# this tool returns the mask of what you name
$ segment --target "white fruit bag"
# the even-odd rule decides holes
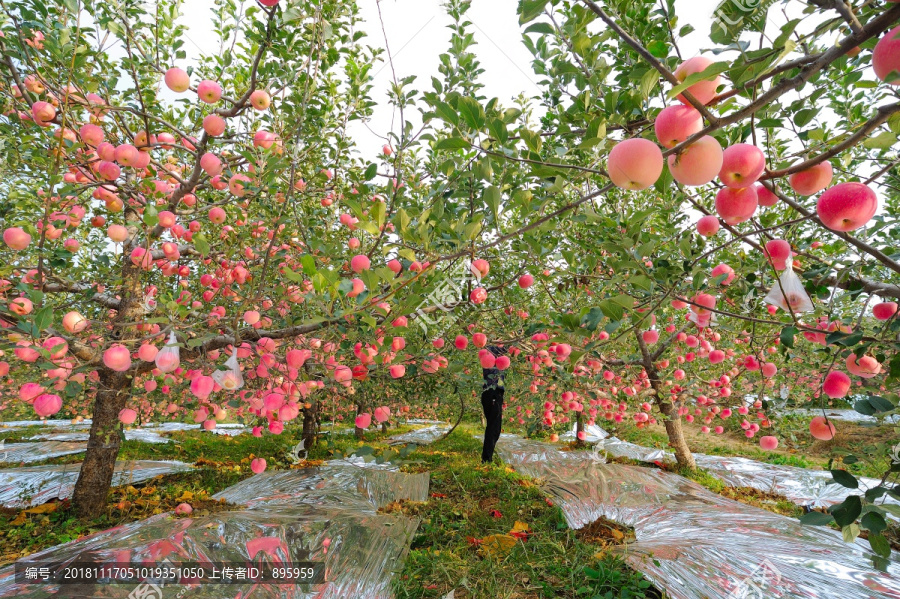
[[[166,373],[174,371],[180,365],[180,353],[174,331],[170,332],[169,339],[165,347],[156,354],[155,363],[160,372]]]
[[[229,368],[226,370],[216,370],[211,375],[214,381],[223,389],[227,391],[235,391],[243,387],[244,382],[237,358],[237,349],[235,348],[230,358],[224,364]]]
[[[765,298],[765,302],[776,306],[787,312],[799,313],[812,311],[814,307],[799,278],[792,269],[792,259],[788,258],[785,269],[779,277],[780,285],[775,283]]]

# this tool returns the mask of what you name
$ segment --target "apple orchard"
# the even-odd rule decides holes
[[[850,404],[871,415],[897,407],[900,271],[896,142],[900,129],[900,5],[881,1],[860,4],[787,2],[796,18],[752,20],[713,29],[700,55],[683,57],[678,42],[694,28],[680,22],[672,2],[522,0],[518,13],[541,92],[506,105],[484,95],[465,0],[450,0],[451,44],[430,83],[394,73],[388,99],[400,118],[382,148],[357,147],[347,133],[350,122],[368,119],[383,90],[372,89],[372,67],[391,58],[365,41],[355,3],[341,0],[218,2],[211,27],[223,45],[189,62],[178,0],[22,2],[0,4],[0,191],[1,407],[10,418],[92,418],[89,446],[72,502],[85,515],[97,510],[108,492],[123,425],[163,420],[193,421],[210,430],[224,419],[250,424],[255,436],[289,434],[314,442],[322,421],[354,421],[359,430],[405,416],[432,417],[476,406],[482,366],[507,370],[506,425],[524,433],[558,433],[590,424],[663,423],[679,465],[695,467],[683,426],[714,436],[737,430],[767,451],[783,443],[771,399],[786,396],[791,406],[818,408]],[[839,426],[819,415],[807,434],[827,441]],[[486,344],[507,344],[510,354],[494,359]]]

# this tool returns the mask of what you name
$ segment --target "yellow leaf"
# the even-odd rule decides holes
[[[515,546],[517,542],[516,538],[507,534],[495,534],[483,538],[479,550],[486,555],[493,557],[503,557],[509,554]]]
[[[24,512],[31,514],[42,514],[51,513],[55,512],[59,504],[57,503],[47,503],[31,508],[24,510]]]
[[[193,499],[193,493],[189,491],[185,491],[181,494],[182,495],[175,500],[177,501],[189,501]]]
[[[621,531],[614,529],[610,529],[611,534],[616,540],[620,540],[624,539],[625,535]]]
[[[530,530],[529,524],[516,520],[513,527],[511,532],[526,532]]]
[[[18,515],[14,520],[9,523],[13,526],[20,526],[26,523],[27,517],[25,511],[21,511]]]

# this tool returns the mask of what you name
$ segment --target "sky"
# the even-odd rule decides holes
[[[363,20],[361,27],[368,35],[367,44],[384,48],[386,35],[398,79],[411,75],[417,76],[418,89],[430,87],[431,76],[437,76],[438,56],[447,50],[451,33],[447,26],[452,22],[442,7],[442,0],[357,0]],[[539,92],[536,82],[538,78],[531,69],[531,55],[521,42],[521,28],[516,11],[518,0],[473,0],[468,16],[477,44],[475,50],[485,72],[482,76],[484,96],[498,98],[506,106],[522,92],[529,96]],[[387,95],[392,75],[386,60],[375,69],[373,97],[379,104],[368,125],[353,121],[350,132],[364,155],[374,155],[383,144],[385,136],[392,126],[399,127],[387,102]],[[718,0],[676,0],[676,14],[680,15],[679,27],[690,23],[696,31],[678,45],[686,57],[698,54],[709,33]],[[214,36],[204,24],[209,22],[212,0],[194,0],[185,3],[183,22],[188,24],[189,56],[196,56],[200,48],[208,52],[218,47]]]

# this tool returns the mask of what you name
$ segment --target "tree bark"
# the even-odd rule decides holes
[[[685,439],[681,420],[673,403],[665,397],[659,376],[650,353],[640,333],[635,329],[636,338],[641,351],[643,365],[655,394],[655,401],[664,417],[664,424],[669,441],[669,445],[673,449],[678,465],[692,470],[696,470],[696,463]]]
[[[311,401],[311,408],[302,410],[304,415],[301,438],[304,443],[304,447],[308,452],[316,442],[317,438],[317,420],[318,400]]]
[[[131,394],[132,383],[140,365],[135,364],[126,372],[115,372],[101,363],[98,369],[99,382],[95,396],[91,428],[85,457],[73,492],[72,503],[75,510],[81,517],[94,518],[103,511],[111,484],[121,440],[120,435],[121,425],[118,416]],[[118,310],[112,320],[107,344],[122,343],[133,351],[132,345],[139,335],[133,324],[142,321],[144,317],[142,278],[143,271],[128,258],[133,247],[127,242],[122,253],[122,280]],[[139,216],[134,209],[128,207],[124,218],[128,224],[130,239],[134,239],[138,231]]]
[[[357,427],[355,427],[354,433],[355,437],[359,440],[364,440],[364,429]],[[363,408],[362,404],[357,404],[357,416],[363,413]]]
[[[73,494],[72,503],[80,517],[93,518],[99,515],[105,507],[120,446],[120,422],[118,416],[120,411],[125,408],[130,394],[132,376],[129,372],[120,373],[104,368],[100,372],[99,388],[95,398],[89,439],[85,456]]]
[[[578,412],[576,418],[576,433],[575,446],[580,448],[586,446],[586,444],[583,440],[579,438],[578,434],[585,431],[585,427],[584,418],[582,412]]]

